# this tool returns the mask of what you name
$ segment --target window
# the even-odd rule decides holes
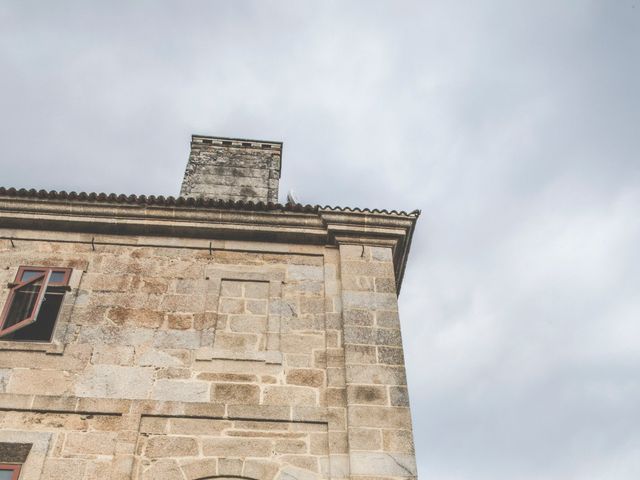
[[[27,341],[50,341],[56,321],[71,274],[71,269],[60,268],[20,267],[16,277],[15,283],[9,285],[11,290],[0,319],[0,339],[4,340]],[[1,475],[0,480],[4,480]]]
[[[18,480],[20,473],[21,467],[20,465],[0,464],[0,480]]]

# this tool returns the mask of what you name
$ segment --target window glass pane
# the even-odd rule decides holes
[[[50,283],[62,283],[64,280],[65,276],[65,272],[63,271],[52,271],[50,279]]]
[[[34,278],[43,273],[42,271],[34,270],[25,270],[22,274],[21,278],[20,279],[21,282],[26,282]],[[1,480],[1,476],[0,479]]]
[[[6,320],[2,328],[5,329],[22,321],[31,316],[35,309],[39,292],[44,280],[42,278],[29,284],[23,286],[15,290],[12,302],[7,315]]]
[[[13,480],[14,476],[14,472],[12,468],[12,470],[8,470],[4,469],[6,467],[0,467],[0,480]]]
[[[4,339],[8,339],[16,341],[35,341],[48,342],[51,340],[57,317],[61,307],[64,295],[53,292],[47,292],[44,297],[42,305],[38,314],[36,322],[25,326],[3,337]]]

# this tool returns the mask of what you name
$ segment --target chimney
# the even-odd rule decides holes
[[[232,200],[237,201],[270,202],[277,203],[281,164],[282,142],[277,142],[192,135],[191,149],[180,193],[184,197]]]

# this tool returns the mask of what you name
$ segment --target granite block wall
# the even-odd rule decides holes
[[[69,290],[66,294],[51,343],[35,343],[0,340],[0,442],[19,438],[33,446],[20,480],[51,479],[203,479],[223,476],[264,480],[366,478],[370,480],[416,477],[391,251],[387,248],[355,245],[341,247],[225,241],[149,237],[103,236],[57,232],[35,232],[0,229],[2,235],[15,241],[0,241],[0,305],[4,304],[19,265],[73,268]]]

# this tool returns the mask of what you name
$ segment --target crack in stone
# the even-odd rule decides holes
[[[387,454],[386,455],[390,458],[401,468],[410,475],[412,476],[416,475],[410,469],[398,461],[393,455]]]

